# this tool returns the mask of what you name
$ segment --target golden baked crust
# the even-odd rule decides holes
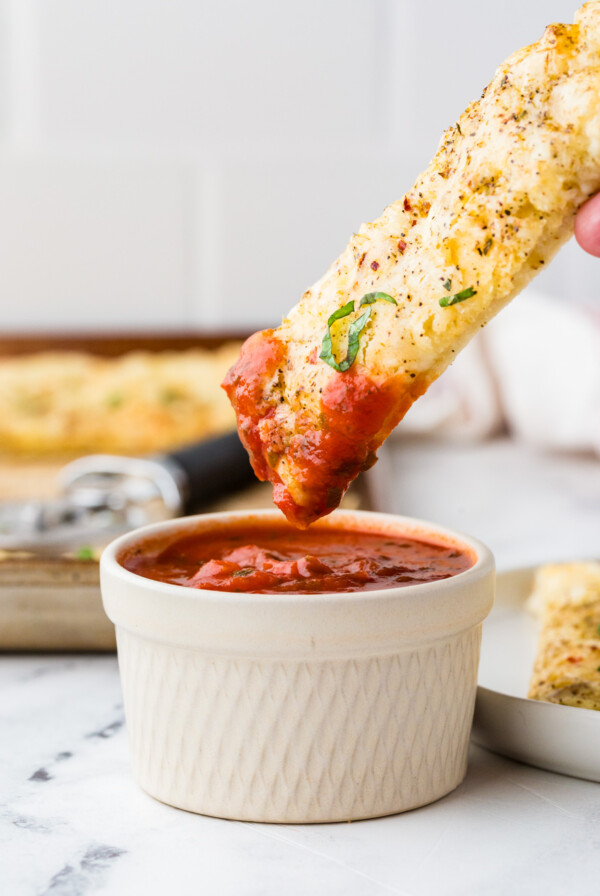
[[[5,453],[40,457],[102,451],[129,454],[142,454],[162,451],[231,429],[235,424],[233,413],[218,384],[239,350],[237,342],[213,351],[197,349],[174,352],[132,352],[117,358],[105,358],[77,352],[50,352],[0,359],[0,445]]]
[[[600,710],[600,563],[574,563],[545,566],[538,570],[529,606],[542,617],[542,627],[528,697],[535,699],[596,710]]]
[[[575,211],[600,185],[600,2],[589,3],[578,10],[575,25],[549,25],[540,41],[515,53],[500,67],[479,101],[473,103],[444,135],[435,158],[405,196],[388,207],[377,221],[363,226],[328,272],[307,292],[278,329],[262,336],[283,346],[276,365],[250,386],[259,397],[254,415],[238,398],[248,386],[248,357],[230,373],[226,386],[237,409],[240,432],[251,452],[258,475],[275,481],[275,499],[291,518],[303,525],[331,510],[352,478],[373,461],[375,451],[414,401],[442,373],[468,341],[549,262],[559,247],[571,236]],[[361,334],[357,358],[346,372],[338,372],[319,357],[330,314],[353,300],[355,312],[332,325],[333,352],[338,362],[345,357],[349,327],[366,308],[358,308],[361,298],[379,290],[397,302],[379,301],[370,306],[371,317]],[[372,404],[393,394],[391,404],[354,427],[352,416],[356,403],[352,383],[362,375],[373,397]],[[324,437],[313,451],[313,463],[320,466],[318,477],[306,474],[306,440],[336,429],[342,437],[347,426],[355,449],[343,450],[341,460]],[[324,397],[334,390],[337,404],[345,404],[343,417],[335,420]],[[466,290],[474,295],[444,308],[439,302]],[[257,335],[249,351],[257,352]]]

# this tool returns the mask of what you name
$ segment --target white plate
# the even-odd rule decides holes
[[[478,688],[472,737],[474,742],[493,751],[535,766],[564,774],[600,782],[600,712],[596,711],[531,700],[526,697],[535,655],[538,629],[535,619],[525,610],[524,604],[531,588],[535,567],[517,569],[498,574],[495,607],[484,624]]]

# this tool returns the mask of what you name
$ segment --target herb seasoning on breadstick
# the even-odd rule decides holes
[[[590,2],[578,11],[574,25],[549,25],[538,42],[513,54],[498,70],[482,97],[468,107],[458,122],[445,133],[433,161],[405,196],[388,207],[377,221],[363,226],[322,279],[307,291],[278,329],[254,334],[223,383],[236,410],[239,430],[258,476],[273,481],[275,501],[293,523],[303,527],[335,508],[351,480],[375,462],[377,449],[413,403],[445,369],[463,346],[546,265],[572,233],[575,211],[600,187],[600,2]],[[377,301],[361,313],[360,297],[384,292],[391,300]]]

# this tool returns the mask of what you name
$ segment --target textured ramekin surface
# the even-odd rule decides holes
[[[357,819],[402,811],[431,802],[454,789],[463,778],[475,696],[481,625],[493,601],[494,565],[490,550],[475,540],[421,521],[381,514],[338,512],[320,525],[444,540],[466,546],[477,556],[473,568],[437,583],[360,593],[308,595],[294,594],[252,595],[205,591],[156,582],[126,571],[117,556],[129,545],[182,534],[198,528],[225,528],[236,519],[282,519],[276,511],[208,515],[158,524],[121,537],[106,549],[100,566],[105,611],[116,625],[120,667],[134,776],[146,791],[164,802],[200,813],[238,819],[292,823]]]

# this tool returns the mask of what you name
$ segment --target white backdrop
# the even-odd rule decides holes
[[[497,64],[514,49],[539,37],[548,21],[571,21],[575,4],[566,0],[525,0],[495,4],[472,0],[301,0],[0,0],[0,288],[3,330],[161,328],[243,326],[275,323],[340,252],[352,231],[401,195],[432,155],[442,131],[489,80]],[[594,295],[600,265],[570,245],[540,284],[561,297]]]

